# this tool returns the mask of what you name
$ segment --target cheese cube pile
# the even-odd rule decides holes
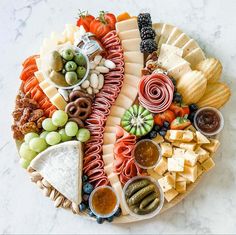
[[[189,184],[194,183],[200,175],[213,168],[215,164],[211,156],[215,153],[218,148],[220,144],[217,139],[209,139],[196,130],[192,125],[185,130],[168,130],[168,131],[164,139],[153,140],[160,143],[162,155],[161,159],[157,166],[153,170],[149,170],[148,173],[157,179],[165,195],[165,199],[169,202],[175,198],[178,194],[185,193]]]

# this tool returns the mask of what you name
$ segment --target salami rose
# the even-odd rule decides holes
[[[174,91],[174,86],[172,82],[168,76],[158,73],[160,74],[154,74],[146,76],[145,76],[140,80],[139,85],[139,101],[142,105],[144,107],[153,113],[160,113],[166,111],[172,103]]]

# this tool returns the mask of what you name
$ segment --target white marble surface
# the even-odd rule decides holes
[[[8,234],[17,233],[34,233],[38,234],[45,233],[86,233],[95,234],[99,233],[119,234],[123,233],[138,234],[157,233],[161,234],[176,233],[200,234],[205,233],[236,233],[236,143],[236,113],[235,108],[236,98],[235,91],[231,100],[223,110],[226,123],[222,140],[222,146],[220,152],[216,158],[216,167],[203,180],[193,193],[177,206],[157,218],[148,221],[124,225],[114,225],[108,224],[98,225],[94,222],[85,220],[59,209],[55,209],[52,202],[43,196],[35,185],[31,183],[27,174],[19,167],[17,154],[10,132],[11,116],[15,95],[20,82],[18,78],[21,68],[20,64],[27,56],[37,52],[43,39],[52,31],[61,31],[65,23],[74,22],[78,9],[89,9],[91,13],[96,13],[99,9],[109,10],[116,13],[123,11],[128,11],[135,15],[142,11],[150,11],[154,22],[161,21],[171,23],[180,27],[197,40],[207,53],[219,58],[222,62],[224,67],[224,74],[223,79],[229,83],[233,92],[236,88],[235,80],[236,76],[236,0],[148,0],[144,1],[136,0],[85,0],[0,0],[0,47],[1,51],[0,64],[0,104],[1,109],[0,120],[0,233]]]

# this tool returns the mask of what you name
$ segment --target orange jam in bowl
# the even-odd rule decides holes
[[[97,187],[91,194],[89,200],[89,206],[91,210],[95,215],[100,217],[103,218],[107,218],[113,215],[117,210],[119,206],[119,200],[116,194],[112,188],[113,187],[107,186],[99,186],[101,187]]]
[[[138,166],[139,166],[144,169],[148,169],[153,168],[156,166],[159,161],[161,157],[161,151],[159,145],[157,145],[154,141],[147,139],[146,139],[139,141],[135,146],[135,147],[133,151],[133,155],[134,159]]]

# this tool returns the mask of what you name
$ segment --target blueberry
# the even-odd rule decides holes
[[[166,131],[162,130],[158,133],[163,137],[166,135]]]
[[[180,93],[176,92],[175,94],[174,92],[174,99],[173,100],[178,103],[181,103],[182,101],[182,97]]]
[[[160,126],[159,125],[155,125],[153,129],[158,132],[160,130]]]
[[[81,202],[79,206],[79,208],[80,212],[81,212],[85,211],[87,207],[85,203]]]
[[[154,130],[152,130],[149,134],[150,138],[152,139],[156,137],[157,136],[157,132]]]
[[[167,128],[163,127],[162,127],[160,131],[164,131],[167,132]]]
[[[190,111],[193,112],[198,110],[198,106],[195,104],[190,104],[189,107]]]
[[[91,217],[96,217],[96,216],[89,208],[88,213],[88,215]]]
[[[188,115],[188,119],[193,123],[195,114],[197,113],[195,112],[193,112]]]
[[[114,215],[115,217],[119,217],[120,216],[122,211],[121,212],[121,208],[118,208]]]
[[[105,219],[100,217],[96,217],[98,218],[96,219],[98,224],[102,224],[103,223]]]
[[[112,215],[110,218],[109,216],[106,220],[109,222],[112,222],[114,218]]]
[[[89,198],[89,195],[87,194],[83,194],[83,196],[82,197],[84,202],[88,202]]]
[[[174,78],[170,78],[174,86],[176,86],[176,80]]]
[[[92,184],[88,183],[86,183],[83,185],[83,189],[84,193],[89,194],[93,191],[94,188],[93,188]]]
[[[87,175],[83,175],[82,180],[84,182],[86,182],[88,180],[88,176]]]
[[[170,125],[169,122],[165,121],[164,120],[163,127],[168,129]]]

